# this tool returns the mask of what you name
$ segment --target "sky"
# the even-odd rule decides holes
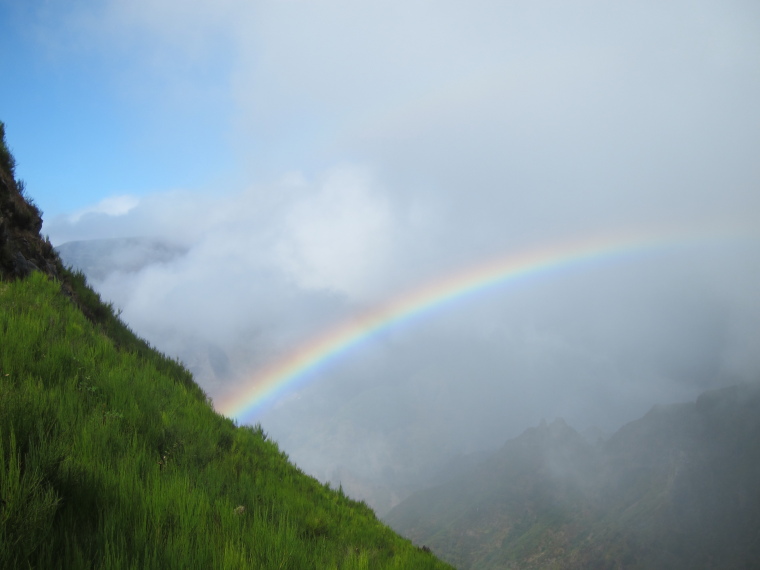
[[[504,284],[385,330],[281,392],[255,417],[299,466],[322,479],[351,479],[354,494],[386,507],[458,455],[494,448],[544,418],[563,417],[576,428],[613,430],[657,404],[689,399],[708,388],[760,378],[760,229],[760,7],[755,1],[608,1],[258,0],[0,0],[0,116],[28,193],[44,213],[43,233],[55,244],[103,238],[143,238],[112,249],[93,285],[122,311],[126,323],[160,349],[185,360],[212,398],[234,397],[260,370],[347,319],[483,262],[584,241],[610,243],[633,232],[663,246]]]

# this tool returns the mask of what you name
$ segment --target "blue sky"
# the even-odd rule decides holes
[[[142,195],[152,191],[178,187],[200,187],[225,178],[236,169],[229,144],[230,117],[223,97],[206,97],[196,101],[171,100],[160,77],[143,77],[145,84],[129,86],[147,70],[134,68],[128,56],[102,38],[87,37],[87,29],[77,24],[78,10],[85,10],[85,3],[47,2],[3,2],[0,6],[0,24],[2,31],[0,68],[8,86],[0,95],[0,104],[10,144],[18,160],[18,174],[48,217],[81,209],[109,196],[124,194]],[[201,69],[199,79],[211,83],[220,79],[217,73]]]
[[[578,428],[595,423],[608,427],[635,418],[655,403],[687,399],[710,387],[760,377],[760,259],[757,218],[760,207],[760,6],[756,1],[456,0],[0,0],[0,116],[28,191],[44,212],[44,230],[55,245],[85,239],[143,237],[151,241],[124,243],[109,256],[109,272],[93,283],[136,331],[162,350],[185,359],[211,396],[234,390],[256,371],[341,320],[416,287],[493,258],[580,241],[606,242],[628,232],[649,236],[698,236],[677,252],[607,265],[479,299],[404,330],[391,332],[309,384],[283,396],[261,420],[299,465],[326,480],[341,464],[365,480],[388,470],[405,480],[447,455],[495,445],[541,419],[562,416]],[[224,357],[227,376],[214,375],[209,363]]]
[[[658,145],[670,145],[674,160],[699,161],[735,140],[746,149],[750,130],[740,117],[751,110],[757,87],[757,9],[745,2],[606,7],[599,2],[551,3],[526,9],[518,3],[477,2],[466,9],[452,2],[375,5],[361,2],[193,2],[125,0],[89,1],[0,2],[4,87],[0,96],[0,111],[19,162],[19,172],[48,218],[76,211],[113,195],[142,195],[175,189],[225,193],[298,172],[312,177],[344,163],[367,166],[380,181],[396,186],[412,184],[455,196],[448,182],[503,185],[512,181],[501,167],[514,156],[515,168],[524,169],[542,152],[587,162],[587,168],[605,168],[607,163],[659,152]],[[713,138],[716,149],[693,141]]]

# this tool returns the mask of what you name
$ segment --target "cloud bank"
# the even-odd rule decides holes
[[[74,12],[68,24],[111,55],[141,45],[124,77],[160,78],[151,92],[159,108],[202,91],[210,101],[232,101],[226,141],[237,158],[236,184],[109,199],[83,212],[47,221],[44,229],[57,244],[73,240],[141,236],[176,245],[183,252],[136,270],[114,271],[95,284],[134,329],[171,355],[207,354],[198,379],[212,395],[235,389],[257,369],[335,323],[424,282],[456,272],[490,257],[590,236],[687,230],[708,239],[677,250],[563,273],[479,297],[382,335],[279,399],[259,420],[302,467],[325,480],[341,469],[372,485],[386,485],[398,496],[452,456],[494,446],[544,417],[562,416],[579,429],[595,424],[610,430],[658,402],[689,398],[707,387],[759,376],[760,261],[756,216],[760,208],[760,106],[760,19],[756,5],[740,2],[608,3],[596,2],[347,2],[137,1],[105,3],[99,12]],[[214,68],[220,98],[193,76]]]

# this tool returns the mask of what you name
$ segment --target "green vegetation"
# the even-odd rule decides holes
[[[75,568],[441,568],[446,566],[390,531],[363,503],[357,503],[298,471],[259,428],[239,427],[214,412],[203,395],[178,364],[151,353],[120,349],[60,292],[60,285],[37,271],[24,281],[0,282],[0,506],[0,567]]]
[[[7,144],[5,136],[5,124],[0,120],[0,167],[12,177],[15,177],[15,171],[16,161]]]
[[[155,350],[148,342],[138,336],[121,321],[112,304],[103,302],[98,294],[93,291],[87,284],[85,275],[80,271],[69,269],[63,269],[63,275],[73,298],[76,302],[78,307],[89,320],[96,325],[98,329],[114,343],[115,347],[123,351],[131,352],[143,359],[148,361],[157,369],[185,385],[187,389],[203,400],[207,396],[195,382],[190,372],[177,361],[169,359]]]
[[[0,276],[24,276],[35,269],[40,269],[54,275],[61,264],[48,240],[42,240],[39,234],[42,224],[41,212],[31,200],[25,196],[23,182],[14,178],[16,161],[10,151],[5,139],[5,125],[0,121]]]
[[[27,208],[33,213],[27,223],[34,223],[34,218],[41,218],[41,212],[32,199],[26,195],[25,184],[23,180],[15,178],[16,160],[8,146],[5,134],[5,124],[0,120],[0,170],[6,172],[15,185],[21,198],[26,202]]]
[[[562,421],[529,429],[467,473],[433,489],[410,496],[384,517],[398,531],[432,548],[434,552],[462,569],[547,569],[580,570],[590,568],[746,569],[760,567],[760,550],[760,383],[734,386],[702,394],[695,402],[655,408],[642,418],[623,427],[607,441],[592,445]]]
[[[40,237],[40,211],[22,195],[23,186],[13,178],[15,162],[4,140],[4,126],[0,122],[0,568],[79,569],[212,569],[275,568],[282,569],[449,568],[434,556],[395,534],[366,506],[302,473],[259,427],[239,427],[213,410],[207,397],[180,363],[163,356],[134,334],[88,286],[82,274],[64,269],[49,241]]]

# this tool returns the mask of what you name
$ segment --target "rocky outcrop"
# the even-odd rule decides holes
[[[0,277],[6,279],[21,278],[36,270],[42,271],[56,278],[61,277],[63,267],[51,243],[40,235],[42,224],[41,212],[33,202],[25,198],[23,192],[23,183],[17,181],[7,169],[7,165],[0,165]]]

